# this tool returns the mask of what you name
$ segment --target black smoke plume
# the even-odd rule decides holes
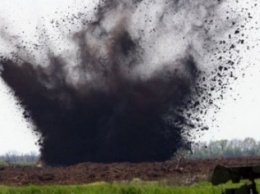
[[[165,0],[161,2],[147,1],[126,1],[112,0],[101,2],[97,5],[95,14],[90,19],[82,13],[66,19],[72,23],[78,23],[81,29],[67,34],[66,40],[71,45],[71,49],[58,53],[56,48],[52,48],[51,40],[46,41],[39,50],[33,47],[33,53],[38,53],[38,59],[20,44],[15,52],[1,58],[2,71],[1,75],[3,79],[12,89],[25,111],[25,115],[35,126],[34,130],[40,134],[41,159],[51,165],[69,165],[85,161],[98,162],[124,162],[163,161],[168,159],[180,148],[189,148],[190,142],[187,135],[200,119],[192,120],[198,112],[203,113],[200,100],[209,101],[209,97],[202,88],[198,86],[198,81],[202,82],[202,72],[199,64],[205,53],[210,53],[211,41],[214,26],[210,20],[218,17],[216,13],[217,8],[222,5],[222,1],[185,1]],[[51,21],[58,26],[66,25],[60,23]]]

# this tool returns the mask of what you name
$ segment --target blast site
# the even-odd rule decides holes
[[[258,30],[248,24],[253,18],[251,12],[257,11],[257,1],[247,3],[248,8],[238,9],[239,1],[233,2],[226,0],[196,0],[192,1],[180,0],[163,0],[159,1],[141,0],[102,0],[93,2],[94,6],[81,2],[80,6],[57,13],[58,18],[54,19],[43,18],[35,29],[35,37],[28,37],[23,33],[13,31],[3,19],[1,30],[1,43],[3,48],[0,52],[1,78],[10,89],[10,93],[15,96],[19,105],[24,111],[24,117],[32,124],[32,129],[39,138],[41,168],[35,166],[23,167],[13,166],[0,168],[0,185],[57,184],[80,184],[99,181],[120,181],[138,178],[145,180],[157,180],[182,177],[186,178],[192,174],[196,175],[197,181],[206,180],[210,170],[219,164],[229,165],[260,162],[258,158],[202,160],[183,160],[177,161],[172,158],[179,149],[190,150],[193,144],[194,133],[200,133],[211,128],[206,122],[209,108],[216,113],[220,110],[219,104],[226,97],[234,82],[239,79],[249,64],[243,64],[240,53],[250,52],[247,43],[249,39],[248,30]],[[211,119],[214,126],[214,115]]]

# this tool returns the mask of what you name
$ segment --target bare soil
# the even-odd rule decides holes
[[[0,167],[0,185],[8,185],[15,186],[35,184],[36,185],[64,185],[83,184],[101,181],[111,182],[118,181],[130,181],[136,178],[147,181],[158,180],[173,184],[185,184],[187,185],[200,180],[208,180],[210,174],[216,165],[221,164],[227,166],[231,166],[260,165],[260,158],[238,158],[238,159],[192,160],[187,160],[185,159],[151,163],[140,163],[136,164],[130,163],[117,163],[109,164],[87,163],[83,163],[66,167],[45,167],[41,168],[34,166],[16,166]]]

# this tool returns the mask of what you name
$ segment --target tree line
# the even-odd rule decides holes
[[[0,160],[2,163],[7,165],[14,164],[29,165],[34,164],[39,160],[39,156],[38,154],[33,152],[26,154],[20,154],[16,152],[10,152],[3,155],[0,155]],[[1,165],[1,162],[0,163]]]
[[[199,142],[194,144],[190,152],[186,152],[186,155],[190,158],[200,159],[213,158],[222,158],[220,157],[227,158],[249,157],[253,157],[260,156],[260,141],[257,141],[253,138],[248,137],[243,140],[236,139],[228,140],[219,140],[207,142]]]

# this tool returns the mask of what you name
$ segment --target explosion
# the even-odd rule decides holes
[[[61,37],[64,43],[55,45],[42,29],[40,40],[36,46],[32,42],[30,48],[25,48],[19,40],[12,38],[11,44],[16,41],[15,45],[16,49],[7,55],[3,54],[0,61],[2,68],[1,77],[13,91],[25,111],[24,116],[28,118],[35,126],[34,130],[40,134],[41,159],[51,165],[69,165],[85,161],[109,163],[114,162],[126,162],[163,161],[168,159],[180,148],[189,149],[191,141],[188,136],[192,128],[204,129],[202,115],[206,114],[206,107],[212,104],[212,99],[221,97],[211,94],[217,88],[222,88],[223,78],[230,74],[230,64],[216,67],[213,61],[211,66],[205,67],[205,55],[211,55],[215,52],[217,33],[221,34],[229,24],[221,18],[220,10],[228,5],[221,1],[214,1],[198,0],[194,1],[178,0],[164,0],[159,2],[147,0],[111,0],[98,2],[95,13],[90,17],[82,12],[66,18],[67,24],[71,23],[71,30]],[[208,71],[213,76],[220,77],[219,86],[206,84]],[[80,25],[80,29],[73,27],[74,22]],[[61,26],[59,22],[51,21],[56,25]],[[9,35],[4,34],[3,40]]]

